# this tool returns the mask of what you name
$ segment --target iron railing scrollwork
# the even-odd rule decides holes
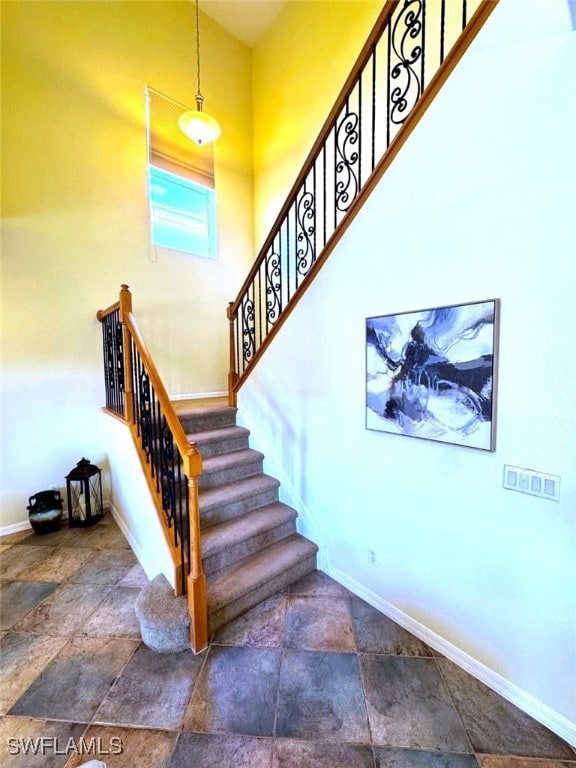
[[[205,580],[201,564],[197,478],[201,472],[201,458],[195,446],[189,443],[148,352],[137,329],[131,310],[131,297],[127,286],[122,286],[119,303],[97,314],[102,324],[104,357],[104,374],[106,394],[106,409],[125,420],[130,426],[154,497],[170,541],[172,555],[175,561],[176,594],[188,593],[191,610],[191,641],[195,650],[201,650],[207,643],[207,607],[205,601]]]
[[[235,404],[236,392],[255,363],[318,271],[358,209],[363,199],[383,173],[449,74],[492,11],[499,0],[387,0],[376,24],[330,114],[237,297],[228,307],[230,330],[229,403]]]

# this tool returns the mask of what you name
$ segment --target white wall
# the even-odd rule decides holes
[[[108,463],[107,468],[111,486],[111,495],[113,499],[112,511],[115,518],[150,580],[162,572],[174,588],[174,566],[169,548],[150,493],[130,431],[127,425],[102,413],[101,417],[106,443],[109,449]]]
[[[576,375],[573,260],[575,255],[576,165],[574,145],[576,106],[576,34],[571,31],[567,4],[561,0],[527,3],[503,0],[303,300],[239,394],[240,415],[253,431],[253,444],[267,452],[268,464],[284,481],[285,493],[304,514],[304,528],[321,543],[323,568],[432,643],[569,740],[576,744],[576,393]],[[491,453],[365,430],[365,317],[495,297],[501,298],[497,448]],[[556,503],[502,489],[503,465],[508,463],[562,475],[560,501]],[[376,566],[369,563],[369,549],[375,552]]]

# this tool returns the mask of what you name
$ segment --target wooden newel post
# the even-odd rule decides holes
[[[228,398],[229,406],[236,407],[237,401],[235,387],[238,380],[238,376],[236,364],[235,324],[235,317],[232,312],[233,302],[230,302],[228,306],[227,315],[229,322],[229,338],[230,360],[230,371],[228,377]]]
[[[133,424],[135,420],[134,415],[134,399],[132,369],[132,361],[131,338],[126,323],[127,318],[132,312],[132,297],[128,285],[122,283],[119,298],[119,304],[120,320],[122,324],[123,352],[124,380],[124,417],[128,423]]]
[[[195,445],[190,445],[186,459],[184,469],[188,479],[190,560],[187,588],[190,622],[190,640],[192,649],[196,654],[208,646],[208,620],[206,579],[202,566],[202,559],[200,537],[200,520],[198,498],[198,478],[202,471],[202,459]]]

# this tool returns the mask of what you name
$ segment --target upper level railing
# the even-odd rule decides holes
[[[138,330],[132,311],[132,298],[127,285],[122,285],[118,302],[97,313],[97,318],[102,322],[106,410],[125,421],[129,425],[174,563],[176,594],[187,593],[191,620],[191,645],[196,652],[207,646],[207,620],[206,581],[202,570],[198,500],[198,478],[202,472],[202,460],[196,445],[189,442],[146,346]]]
[[[371,191],[399,150],[496,5],[499,0],[388,0],[341,93],[291,190],[236,299],[229,304],[230,350],[229,401],[234,406],[238,389],[314,278]]]

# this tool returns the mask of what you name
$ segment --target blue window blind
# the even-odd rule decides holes
[[[152,224],[152,241],[154,245],[211,258],[217,258],[215,190],[199,183],[149,164],[149,188]]]

